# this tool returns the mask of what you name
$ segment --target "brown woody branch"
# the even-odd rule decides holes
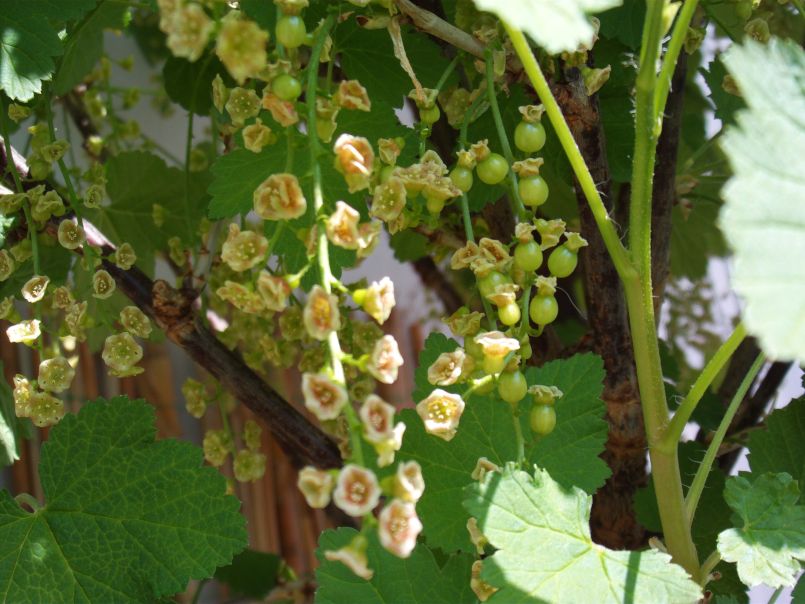
[[[450,44],[455,47],[483,59],[485,47],[481,42],[469,34],[458,28],[429,11],[418,6],[409,0],[395,0],[400,12],[408,16],[416,27]]]
[[[297,467],[308,464],[326,468],[340,466],[342,461],[337,445],[251,369],[238,354],[228,349],[203,324],[193,307],[195,293],[191,291],[178,291],[163,280],[153,281],[136,266],[124,271],[109,260],[102,260],[103,266],[114,278],[119,289],[160,327],[170,339],[213,376],[230,392],[260,418],[285,452]],[[101,243],[103,254],[108,257],[115,251],[98,230],[85,221],[84,225],[89,236]],[[28,168],[23,158],[14,152],[14,163],[21,174],[28,174]],[[4,153],[0,168],[5,175],[8,167]],[[52,222],[47,228],[58,228]]]

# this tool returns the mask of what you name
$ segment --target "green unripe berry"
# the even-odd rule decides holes
[[[526,153],[533,153],[542,149],[546,140],[546,133],[543,125],[539,122],[533,123],[522,121],[515,127],[514,138],[515,146],[520,150]]]
[[[533,207],[537,207],[543,204],[547,201],[549,193],[549,189],[547,184],[541,176],[537,175],[532,177],[521,178],[518,183],[518,191],[523,202],[526,206]]]
[[[271,85],[272,92],[283,101],[295,101],[301,95],[302,89],[301,84],[297,78],[289,74],[280,74],[272,80]]]
[[[441,112],[438,106],[435,104],[430,107],[422,108],[419,109],[419,113],[420,121],[425,124],[429,126],[433,124],[438,121],[441,115]]]
[[[507,326],[512,326],[517,324],[520,320],[521,316],[521,312],[519,306],[513,302],[504,306],[503,306],[498,309],[498,315],[501,323]]]
[[[537,270],[541,265],[543,261],[543,254],[539,244],[535,241],[530,241],[525,243],[519,243],[516,247],[514,253],[514,264],[523,271],[530,272]]]
[[[449,175],[454,185],[464,193],[468,192],[471,188],[473,183],[473,176],[472,171],[467,168],[461,166],[457,166],[451,171]]]
[[[496,374],[502,372],[506,365],[505,357],[497,356],[484,356],[482,366],[484,371],[488,374]]]
[[[440,214],[445,204],[445,200],[441,198],[428,197],[426,200],[426,205],[427,209],[431,214],[436,215]]]
[[[481,181],[490,185],[495,185],[503,181],[508,173],[509,169],[508,163],[503,156],[496,153],[490,153],[485,159],[477,164],[476,168],[477,174]]]
[[[545,405],[534,405],[531,410],[530,415],[530,425],[533,432],[543,436],[550,434],[554,429],[556,425],[556,413],[553,406]]]
[[[550,273],[558,278],[565,278],[572,274],[576,268],[578,263],[578,252],[571,250],[564,244],[554,249],[549,257],[548,262],[548,266]]]
[[[538,325],[546,325],[551,323],[558,317],[558,303],[553,295],[547,296],[536,295],[531,301],[529,308],[529,314],[532,321]]]
[[[516,404],[525,397],[528,387],[525,376],[519,371],[507,372],[501,374],[498,379],[498,393],[503,400],[513,405]]]
[[[277,22],[275,30],[277,41],[288,49],[297,48],[306,42],[307,38],[306,26],[301,17],[297,15],[283,15]]]
[[[484,298],[494,292],[498,286],[506,283],[510,283],[511,279],[507,276],[497,271],[492,271],[478,281],[478,285],[480,293]]]

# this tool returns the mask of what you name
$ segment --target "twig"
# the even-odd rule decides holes
[[[418,28],[446,42],[479,58],[483,58],[485,48],[483,44],[469,34],[447,22],[433,13],[418,6],[409,0],[396,0],[396,4],[402,14],[406,14]]]

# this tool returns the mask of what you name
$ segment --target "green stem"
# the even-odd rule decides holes
[[[762,368],[765,361],[765,356],[761,353],[757,357],[753,364],[739,386],[728,407],[710,443],[702,461],[698,468],[685,500],[685,510],[689,525],[692,524],[702,492],[714,461],[728,429],[739,407],[749,390],[755,378]]]
[[[7,161],[7,169],[11,174],[14,181],[17,193],[24,193],[21,178],[13,159],[13,153],[6,120],[7,112],[7,108],[2,94],[0,94],[0,135],[2,133]]]
[[[621,279],[625,280],[634,276],[634,270],[627,251],[622,244],[587,165],[577,145],[536,59],[533,54],[523,33],[518,29],[504,22],[504,26],[522,63],[531,83],[545,108],[546,113],[553,127],[585,196],[609,254]]]
[[[517,450],[517,464],[521,468],[525,460],[524,443],[524,438],[520,421],[519,403],[517,404],[511,405],[514,431]]]
[[[782,593],[783,589],[782,585],[775,590],[771,596],[768,601],[768,604],[775,604],[779,597]]]
[[[500,144],[505,158],[509,166],[509,170],[507,174],[507,185],[514,215],[523,221],[528,220],[528,214],[520,197],[516,177],[512,169],[514,158],[505,129],[497,100],[494,79],[494,68],[491,49],[487,49],[485,56],[485,63],[487,96],[493,116]]]
[[[433,89],[429,98],[429,102],[435,102],[439,93],[454,70],[458,63],[460,56],[457,54],[448,65],[443,72],[434,89]]]
[[[669,452],[675,448],[681,436],[683,430],[704,394],[746,336],[746,329],[740,322],[731,335],[716,352],[704,368],[695,381],[689,392],[679,407],[656,447]]]
[[[189,197],[190,193],[190,165],[192,149],[194,118],[194,113],[191,109],[188,113],[187,124],[187,131],[185,145],[185,157],[184,166],[185,188],[184,195],[185,207],[190,207]]]
[[[794,4],[794,5],[799,12],[801,17],[805,19],[805,6],[802,1],[803,0],[792,0],[792,4]],[[771,604],[771,600],[770,603]]]
[[[655,134],[658,138],[662,127],[663,114],[669,93],[673,74],[688,32],[692,18],[698,5],[698,0],[685,0],[683,5],[679,11],[670,41],[663,60],[661,70],[658,79],[654,106],[655,128]]]
[[[705,585],[708,581],[710,574],[721,561],[721,557],[718,550],[714,550],[705,560],[702,564],[700,575],[700,584]]]

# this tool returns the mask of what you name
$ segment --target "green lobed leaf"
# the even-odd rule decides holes
[[[229,587],[234,593],[253,599],[260,600],[264,599],[277,584],[283,559],[276,554],[246,549],[234,557],[230,565],[219,567],[215,572],[214,578]]]
[[[334,34],[334,47],[341,60],[341,66],[348,78],[358,80],[366,89],[372,102],[382,101],[393,107],[401,107],[405,96],[414,88],[410,78],[402,68],[394,53],[388,31],[384,29],[363,29],[353,18],[339,25]],[[407,56],[423,87],[434,88],[450,61],[439,46],[426,36],[414,30],[403,28],[402,37]],[[447,88],[458,80],[454,72],[445,84]]]
[[[166,248],[169,237],[178,236],[186,245],[195,240],[199,223],[205,212],[207,202],[205,191],[207,175],[203,173],[191,174],[189,181],[189,194],[186,195],[184,171],[174,167],[168,167],[161,157],[142,151],[127,151],[114,156],[106,163],[107,189],[111,204],[86,212],[89,219],[115,243],[129,242],[133,247],[138,257],[138,266],[148,273],[154,272],[154,250]],[[155,204],[164,207],[165,223],[157,229],[153,219],[153,208]],[[132,178],[136,178],[136,186],[132,186]]]
[[[399,458],[416,460],[421,466],[427,487],[417,507],[428,543],[445,551],[474,551],[465,526],[469,516],[462,511],[463,489],[472,481],[471,474],[479,458],[484,457],[499,465],[517,458],[510,406],[494,395],[474,396],[467,401],[456,436],[448,442],[426,433],[420,418],[413,410],[404,410],[401,416],[407,427]],[[520,403],[521,423],[526,439],[526,458],[546,469],[564,486],[577,485],[592,494],[609,476],[608,466],[597,456],[603,451],[607,433],[604,405],[599,398],[604,374],[601,359],[590,353],[546,364],[541,368],[529,368],[526,372],[528,384],[555,385],[565,393],[556,406],[557,426],[551,434],[534,442],[528,423],[530,399]],[[453,351],[458,345],[441,334],[433,334],[428,338],[417,369],[415,402],[434,389],[426,382],[427,367],[440,353]],[[447,390],[461,391],[460,387],[446,387]]]
[[[805,431],[805,396],[801,396],[789,403],[786,407],[775,411],[766,419],[766,429],[751,432],[748,442],[749,454],[748,460],[753,473],[758,474],[770,472],[787,472],[801,485],[805,485]]]
[[[805,574],[801,574],[799,579],[792,593],[792,597],[791,604],[805,604]]]
[[[212,82],[216,74],[222,72],[223,68],[219,60],[211,53],[193,62],[184,59],[171,56],[164,64],[162,72],[165,90],[169,97],[185,109],[199,115],[209,115],[212,104]]]
[[[621,6],[605,11],[598,16],[600,23],[599,33],[602,37],[617,40],[632,50],[636,50],[640,47],[644,20],[645,19],[646,5],[642,0],[624,0]]]
[[[736,563],[739,576],[745,584],[752,586],[764,583],[773,587],[793,586],[800,569],[800,563],[805,560],[805,505],[799,504],[800,494],[799,487],[788,473],[767,473],[757,477],[753,475],[731,477],[727,482],[724,495],[727,502],[734,512],[733,523],[735,527],[721,532],[718,537],[718,550],[723,560]]]
[[[64,51],[54,24],[77,18],[96,5],[97,0],[4,0],[0,14],[0,88],[11,100],[27,101],[42,91],[42,81],[51,80],[55,66],[53,59]]]
[[[189,443],[170,439],[155,442],[154,409],[143,402],[118,397],[109,401],[101,399],[86,404],[77,415],[69,415],[50,431],[48,442],[42,446],[39,470],[46,504],[33,514],[19,507],[7,491],[0,492],[0,594],[8,602],[150,602],[183,590],[189,580],[210,577],[217,566],[227,563],[246,545],[245,521],[238,511],[239,501],[226,493],[225,479],[214,468],[202,466],[201,450]]]
[[[805,51],[794,43],[772,39],[767,46],[749,41],[744,46],[733,46],[725,56],[725,63],[739,85],[750,110],[738,114],[737,125],[726,133],[722,144],[735,174],[722,191],[726,202],[718,221],[735,255],[733,286],[746,302],[744,320],[748,331],[757,337],[764,351],[775,359],[805,361],[805,263],[791,260],[805,258],[805,156],[801,153],[805,146]]]
[[[682,568],[672,563],[669,555],[655,551],[613,551],[592,542],[588,521],[593,498],[576,487],[566,490],[553,480],[547,472],[537,469],[533,477],[526,472],[505,468],[502,473],[488,473],[482,482],[467,487],[464,505],[477,521],[480,529],[497,551],[485,560],[480,578],[500,589],[489,599],[488,603],[588,602],[620,604],[626,601],[635,604],[689,603],[697,601],[702,592]]]
[[[621,5],[622,0],[507,0],[503,2],[496,0],[474,0],[476,7],[481,10],[491,12],[504,21],[519,28],[552,55],[567,51],[574,51],[581,45],[592,46],[594,31],[588,15],[610,9]]]
[[[110,0],[103,0],[81,21],[69,33],[64,45],[64,56],[61,58],[53,85],[53,89],[56,94],[61,95],[69,91],[87,75],[101,58],[103,51],[103,30],[109,28],[119,28],[123,26],[123,20],[128,8],[125,4]]]
[[[673,207],[671,215],[672,226],[671,233],[671,271],[674,276],[698,279],[706,276],[709,258],[713,255],[722,255],[727,251],[722,233],[715,227],[721,204],[712,198],[700,196],[694,191],[692,198],[688,199],[689,203],[684,206],[678,204]]]
[[[433,552],[420,542],[407,559],[398,558],[381,547],[375,531],[369,532],[367,553],[368,565],[374,572],[372,579],[367,581],[358,577],[341,562],[329,561],[324,558],[324,552],[346,546],[358,533],[350,527],[324,531],[320,537],[317,554],[320,564],[316,572],[316,579],[319,586],[315,600],[317,604],[341,604],[349,602],[355,604],[473,604],[478,601],[470,588],[470,571],[474,557],[464,554],[449,556],[444,564],[439,564]]]
[[[394,234],[390,238],[390,244],[394,252],[395,258],[402,262],[418,260],[428,255],[428,251],[427,247],[428,241],[427,237],[415,231],[410,230],[406,230]]]

